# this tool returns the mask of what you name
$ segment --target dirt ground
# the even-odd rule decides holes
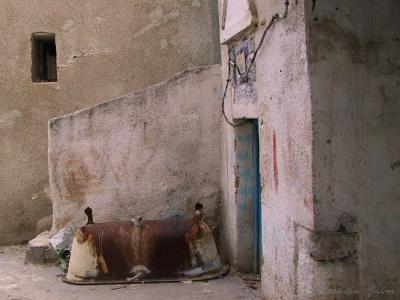
[[[15,300],[24,300],[61,299],[66,300],[85,299],[125,299],[157,300],[160,299],[197,299],[217,300],[261,299],[259,284],[250,284],[252,288],[238,277],[232,273],[221,279],[211,280],[207,282],[190,282],[147,284],[113,285],[79,286],[67,284],[61,281],[60,276],[61,270],[58,266],[52,265],[33,265],[24,263],[25,253],[26,246],[10,246],[8,247],[0,247],[0,299]]]

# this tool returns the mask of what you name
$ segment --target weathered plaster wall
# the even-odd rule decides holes
[[[262,179],[262,228],[263,244],[262,286],[265,297],[273,299],[281,297],[288,299],[294,295],[303,293],[308,287],[309,278],[314,275],[310,272],[303,272],[302,265],[309,263],[300,257],[303,247],[299,231],[313,229],[312,175],[312,154],[311,150],[312,140],[311,102],[307,72],[304,15],[304,3],[300,0],[296,6],[295,1],[290,1],[289,13],[287,18],[278,21],[271,29],[256,62],[256,86],[259,111],[260,133],[260,167]],[[257,1],[257,13],[260,22],[267,23],[256,31],[255,40],[257,44],[265,27],[274,13],[283,13],[284,8],[283,1],[271,1],[268,6],[261,1]]]
[[[400,5],[398,1],[307,1],[290,1],[288,17],[275,23],[267,35],[256,62],[255,81],[257,99],[255,105],[249,104],[238,109],[230,93],[226,106],[230,117],[258,118],[260,127],[260,145],[262,185],[263,252],[262,287],[266,299],[396,299],[399,292],[399,215],[398,211],[399,189],[399,140],[400,118],[399,93]],[[232,262],[241,267],[238,253],[241,243],[238,229],[241,225],[238,215],[236,182],[240,182],[242,176],[236,171],[234,130],[224,124],[223,159],[224,206],[228,210],[223,223],[227,238],[227,252]],[[283,1],[272,1],[268,4],[255,0],[259,25],[254,31],[256,45],[273,12],[283,12]],[[251,28],[237,38],[253,37]],[[222,50],[224,68],[227,61],[225,46]],[[234,40],[228,46],[236,45]]]
[[[314,139],[313,146],[314,160],[315,228],[320,231],[343,231],[352,232],[358,236],[360,252],[358,266],[353,275],[359,277],[353,288],[358,290],[360,299],[393,299],[398,298],[400,269],[400,217],[399,213],[400,179],[400,135],[400,2],[395,0],[375,1],[347,1],[333,0],[316,2],[313,10],[311,0],[307,9],[307,18],[311,91],[313,102]]]
[[[52,212],[48,195],[47,136],[47,120],[52,117],[71,112],[161,81],[187,68],[218,63],[219,59],[217,4],[212,0],[173,0],[109,1],[105,0],[85,1],[72,0],[66,1],[42,0],[27,1],[19,0],[2,0],[0,4],[0,127],[1,146],[0,151],[0,244],[19,242],[34,237],[36,222],[42,217]],[[58,83],[31,83],[31,33],[40,31],[56,33],[58,72]]]
[[[220,189],[220,167],[221,155],[219,147],[220,143],[220,64],[187,70],[168,80],[140,91],[102,103],[87,109],[49,121],[49,157],[51,198],[53,202],[54,217],[53,232],[68,224],[85,224],[86,218],[83,212],[87,205],[93,208],[94,222],[120,220],[127,220],[134,216],[141,216],[145,218],[161,218],[193,213],[196,201],[204,205],[208,223],[213,229],[217,225],[219,213]]]
[[[256,102],[241,106],[240,113],[236,117],[258,118],[259,123],[261,184],[262,188],[262,246],[263,250],[262,265],[262,289],[267,299],[290,299],[301,290],[307,290],[314,275],[309,272],[303,272],[302,266],[313,262],[304,261],[302,256],[310,237],[309,233],[313,226],[312,161],[312,136],[311,103],[308,78],[304,5],[303,1],[291,1],[287,18],[276,22],[269,32],[256,60],[255,81],[257,98]],[[233,264],[241,267],[241,258],[236,250],[241,244],[241,238],[238,234],[238,208],[235,203],[236,186],[235,181],[240,180],[240,175],[235,169],[235,140],[234,129],[225,123],[223,145],[223,167],[222,178],[224,189],[225,209],[224,228],[226,235],[227,254]],[[265,28],[274,13],[283,13],[284,8],[283,1],[261,1],[255,1],[259,25],[254,35],[255,44],[257,45]],[[232,98],[230,89],[226,106],[230,119],[235,109]],[[224,45],[222,51],[224,80],[226,77],[227,49]]]

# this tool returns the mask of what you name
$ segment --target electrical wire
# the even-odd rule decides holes
[[[274,14],[271,19],[264,31],[262,35],[259,43],[249,64],[243,73],[241,73],[235,61],[232,62],[228,52],[228,74],[226,82],[225,88],[222,99],[222,112],[225,120],[231,127],[235,128],[243,125],[249,121],[246,119],[238,123],[234,123],[228,119],[225,110],[225,100],[227,92],[231,79],[231,64],[233,63],[239,74],[240,78],[241,79],[247,76],[247,75],[254,63],[256,59],[259,50],[264,42],[267,33],[277,19],[282,19],[287,17],[288,13],[289,0],[286,0],[284,4],[285,8],[284,12],[281,16],[277,13]]]
[[[226,114],[225,109],[225,102],[226,96],[230,81],[231,81],[231,66],[232,62],[229,56],[228,63],[228,75],[222,99],[222,112],[226,122],[233,128],[241,126],[248,122],[246,121],[248,120],[244,120],[239,123],[236,123],[236,124],[229,120]],[[234,62],[234,63],[236,67],[236,62]]]

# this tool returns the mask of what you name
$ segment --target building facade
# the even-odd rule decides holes
[[[108,1],[59,3],[52,1],[3,1],[1,5],[4,50],[0,86],[0,132],[4,147],[0,148],[2,193],[0,197],[0,243],[21,242],[33,236],[36,222],[52,211],[47,188],[50,177],[54,216],[53,231],[72,223],[78,225],[84,221],[84,214],[78,215],[87,204],[93,205],[100,220],[128,218],[131,210],[153,218],[190,213],[196,201],[203,201],[223,258],[238,271],[260,274],[265,299],[395,299],[399,292],[399,249],[400,141],[397,136],[400,128],[400,21],[400,2],[393,0],[376,1],[256,0],[171,0],[165,1],[120,1],[119,5],[111,5]],[[67,113],[49,122],[50,148],[47,143],[47,120]],[[163,81],[182,70],[203,65],[213,66],[194,68]]]
[[[1,46],[0,81],[0,182],[2,186],[0,196],[0,244],[9,244],[28,240],[35,235],[36,222],[52,212],[49,192],[47,154],[47,122],[51,118],[78,110],[162,81],[188,68],[219,63],[219,52],[217,3],[211,0],[132,1],[28,1],[7,0],[0,3]],[[55,47],[51,51],[52,40]]]
[[[219,5],[224,80],[231,78],[225,103],[226,116],[232,126],[225,121],[222,150],[224,159],[222,177],[224,200],[224,233],[227,255],[232,263],[240,269],[255,272],[260,269],[263,292],[267,299],[365,299],[370,296],[379,299],[394,299],[398,292],[399,240],[398,196],[399,192],[399,143],[395,133],[400,128],[399,85],[399,21],[400,6],[398,1],[250,1],[220,0]],[[250,64],[262,39],[262,44],[253,65]]]

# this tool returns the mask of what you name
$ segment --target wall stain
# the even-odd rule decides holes
[[[397,168],[400,168],[400,160],[398,160],[394,162],[390,165],[391,170],[393,171]]]
[[[388,128],[396,128],[399,124],[399,111],[400,107],[397,95],[397,88],[389,86],[379,86],[379,92],[381,97],[375,99],[375,106],[373,111],[367,121],[368,126],[371,131],[377,134],[379,134]]]
[[[275,192],[279,191],[278,190],[279,182],[278,180],[279,180],[277,157],[277,149],[276,134],[274,129],[273,136],[273,158],[274,176],[274,182]]]
[[[85,200],[85,196],[86,192],[89,187],[93,188],[95,186],[99,184],[96,176],[90,173],[89,168],[83,162],[71,159],[66,162],[66,171],[63,177],[64,187],[65,185],[65,191],[69,200],[76,203],[80,207],[84,204]]]
[[[351,32],[346,30],[338,25],[334,19],[326,18],[315,18],[313,23],[312,32],[313,30],[314,41],[311,45],[311,51],[310,53],[311,61],[317,62],[326,59],[326,55],[335,51],[344,51],[348,52],[353,63],[364,63],[365,59],[362,54],[362,47],[359,38]]]
[[[294,224],[293,231],[294,235],[293,239],[294,239],[293,259],[293,264],[294,268],[293,277],[294,282],[293,294],[296,295],[298,294],[298,277],[299,257],[299,246],[298,237],[297,226],[298,225]]]
[[[147,123],[148,122],[144,121],[143,126],[143,140],[144,144],[147,144],[147,138],[148,140],[147,135]]]
[[[151,153],[149,157],[144,161],[142,165],[138,167],[136,174],[135,179],[137,179],[143,176],[145,171],[147,167],[154,158],[158,153],[158,149],[159,151],[161,145],[159,144],[157,144],[151,149]]]
[[[382,36],[371,36],[358,34],[351,28],[347,28],[342,24],[338,24],[336,19],[325,17],[314,17],[311,25],[311,29],[313,40],[310,44],[310,60],[312,63],[326,60],[339,59],[342,52],[349,57],[350,62],[354,64],[364,64],[368,69],[380,74],[390,75],[399,70],[398,64],[394,63],[397,60],[395,51],[386,49],[387,42]]]

